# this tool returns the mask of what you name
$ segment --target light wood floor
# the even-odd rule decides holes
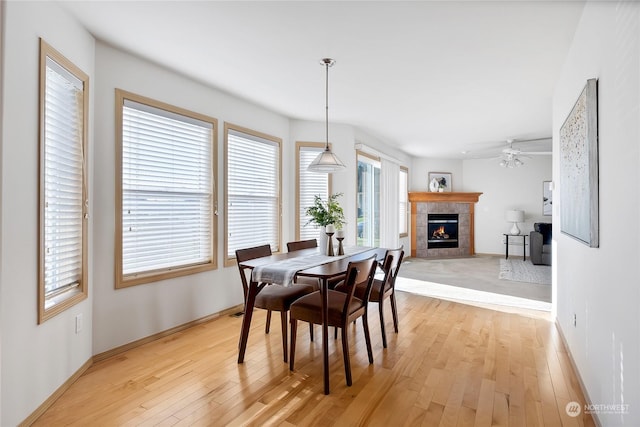
[[[387,307],[389,349],[382,349],[377,308],[374,304],[369,314],[374,351],[374,365],[368,364],[361,322],[351,328],[353,387],[346,387],[340,342],[330,337],[331,395],[323,395],[320,328],[316,327],[316,342],[310,343],[307,328],[300,326],[295,370],[292,374],[282,359],[278,314],[274,316],[271,334],[264,335],[265,311],[256,309],[244,364],[236,364],[241,318],[226,316],[131,350],[93,365],[34,425],[45,426],[68,425],[97,426],[274,425],[297,426],[319,425],[528,426],[593,426],[594,420],[583,414],[575,418],[568,416],[564,407],[571,401],[586,403],[554,323],[540,316],[510,313],[399,292],[400,334],[393,334],[390,311]]]

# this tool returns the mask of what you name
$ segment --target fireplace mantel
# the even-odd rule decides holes
[[[475,251],[474,244],[474,204],[478,202],[481,192],[409,192],[408,199],[411,204],[411,242],[412,246],[411,257],[440,257],[470,255],[474,255]],[[430,212],[447,213],[447,211],[460,214],[460,234],[459,241],[463,242],[457,249],[427,249],[426,240],[427,217]]]
[[[465,203],[477,203],[482,192],[409,192],[408,197],[409,202],[442,202]]]

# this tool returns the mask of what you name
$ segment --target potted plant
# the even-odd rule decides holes
[[[325,227],[328,225],[333,224],[336,230],[341,229],[345,222],[344,213],[342,208],[337,200],[343,193],[335,193],[337,194],[330,195],[327,201],[323,201],[319,195],[315,195],[313,205],[306,208],[306,214],[311,217],[305,226],[311,223],[321,227]]]

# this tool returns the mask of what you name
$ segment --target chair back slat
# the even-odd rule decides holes
[[[287,246],[288,252],[291,252],[304,249],[314,248],[318,246],[317,240],[315,239],[307,239],[309,240],[305,240],[289,242],[288,241]]]
[[[403,247],[393,250],[388,250],[386,251],[384,263],[382,268],[385,274],[384,276],[383,283],[384,283],[383,290],[386,291],[394,287],[396,278],[400,268],[404,255]]]
[[[345,284],[344,289],[347,295],[343,309],[343,316],[349,316],[349,308],[354,297],[355,290],[358,285],[366,287],[366,291],[361,303],[361,307],[366,307],[370,295],[376,269],[377,265],[375,255],[367,259],[359,261],[350,262],[347,269]]]
[[[248,291],[248,287],[247,278],[244,269],[240,264],[242,262],[266,256],[270,256],[272,253],[270,244],[263,245],[249,248],[235,250],[237,264],[241,278],[244,294],[245,302],[247,295]]]

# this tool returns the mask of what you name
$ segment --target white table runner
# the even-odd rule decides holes
[[[252,280],[256,282],[272,283],[289,286],[293,283],[293,279],[297,272],[305,269],[314,267],[373,249],[369,247],[353,246],[344,248],[345,255],[328,256],[318,253],[312,255],[290,258],[267,265],[263,266],[255,267],[252,272]]]

